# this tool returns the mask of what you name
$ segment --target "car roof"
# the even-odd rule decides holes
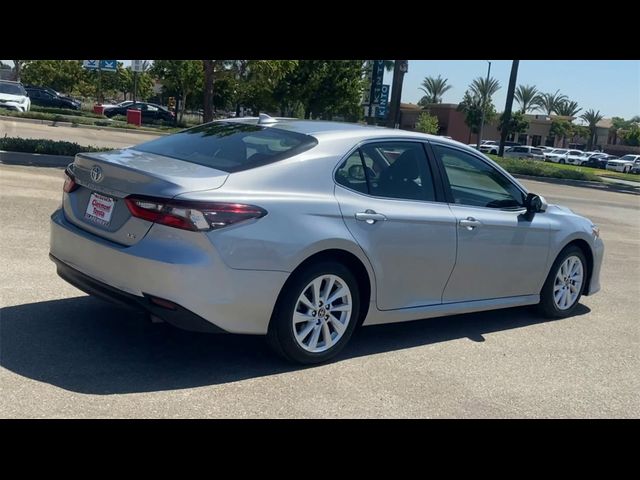
[[[349,137],[354,138],[364,138],[413,137],[423,139],[428,139],[444,143],[459,145],[465,145],[459,142],[445,137],[404,130],[353,123],[317,120],[306,120],[276,117],[272,123],[260,123],[262,126],[281,129],[325,139]],[[228,119],[216,120],[216,122],[227,122],[238,123],[259,124],[259,119],[256,117],[245,117],[237,118],[233,117]]]

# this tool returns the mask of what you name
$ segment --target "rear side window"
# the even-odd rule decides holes
[[[229,172],[233,172],[250,169],[285,159],[310,149],[317,145],[317,140],[311,136],[270,127],[232,122],[213,122],[135,146],[135,150],[162,155]]]
[[[358,192],[380,197],[411,200],[422,200],[435,201],[435,194],[432,177],[425,152],[422,144],[414,142],[383,142],[366,144],[354,152],[341,164],[336,172],[335,179],[337,183]]]

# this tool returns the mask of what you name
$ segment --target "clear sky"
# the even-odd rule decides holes
[[[561,93],[578,102],[583,111],[590,109],[598,110],[608,118],[615,116],[629,118],[640,114],[640,60],[619,61],[605,60],[521,60],[518,69],[517,84],[527,84],[534,85],[543,92],[554,92],[559,89]],[[486,60],[409,60],[409,71],[405,76],[401,100],[405,103],[417,103],[424,94],[419,88],[425,76],[443,76],[454,87],[444,94],[443,103],[458,103],[472,80],[479,76],[486,77],[488,64]],[[497,79],[502,87],[493,98],[498,111],[503,111],[506,100],[506,96],[512,60],[491,60],[491,76]],[[392,84],[392,73],[385,73],[385,83]]]
[[[518,72],[517,84],[532,84],[544,92],[554,92],[559,89],[561,93],[578,102],[583,111],[591,108],[599,111],[606,117],[619,116],[627,119],[640,114],[640,60],[613,61],[609,60],[521,60]],[[486,60],[409,60],[409,71],[404,78],[402,101],[406,103],[417,103],[424,93],[418,89],[426,76],[441,76],[448,79],[453,88],[446,92],[443,99],[443,103],[458,103],[472,80],[479,76],[486,77],[488,64]],[[502,88],[494,95],[494,103],[499,112],[504,109],[512,60],[491,60],[491,76],[499,80]],[[385,73],[385,83],[391,84],[392,72]],[[130,60],[122,61],[128,66]],[[3,59],[3,63],[13,63]]]

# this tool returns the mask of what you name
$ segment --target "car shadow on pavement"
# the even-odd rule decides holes
[[[103,395],[171,390],[227,383],[303,369],[278,358],[269,350],[263,337],[255,336],[201,334],[182,331],[165,324],[153,324],[139,313],[115,306],[90,297],[80,297],[5,307],[0,314],[0,366],[20,375],[78,393]],[[335,361],[464,338],[484,342],[483,335],[492,332],[525,327],[547,321],[528,308],[513,308],[498,311],[461,315],[404,323],[366,327],[357,331],[346,348]],[[590,309],[580,304],[578,315],[588,313]]]

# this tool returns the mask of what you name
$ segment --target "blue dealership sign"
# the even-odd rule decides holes
[[[376,114],[377,117],[382,118],[386,117],[388,110],[388,106],[390,86],[388,85],[383,85],[381,86],[379,103]]]
[[[99,67],[99,60],[84,60],[83,63],[83,67],[87,69],[98,69]]]
[[[117,60],[100,60],[100,69],[104,71],[113,71],[113,72],[117,71]]]

